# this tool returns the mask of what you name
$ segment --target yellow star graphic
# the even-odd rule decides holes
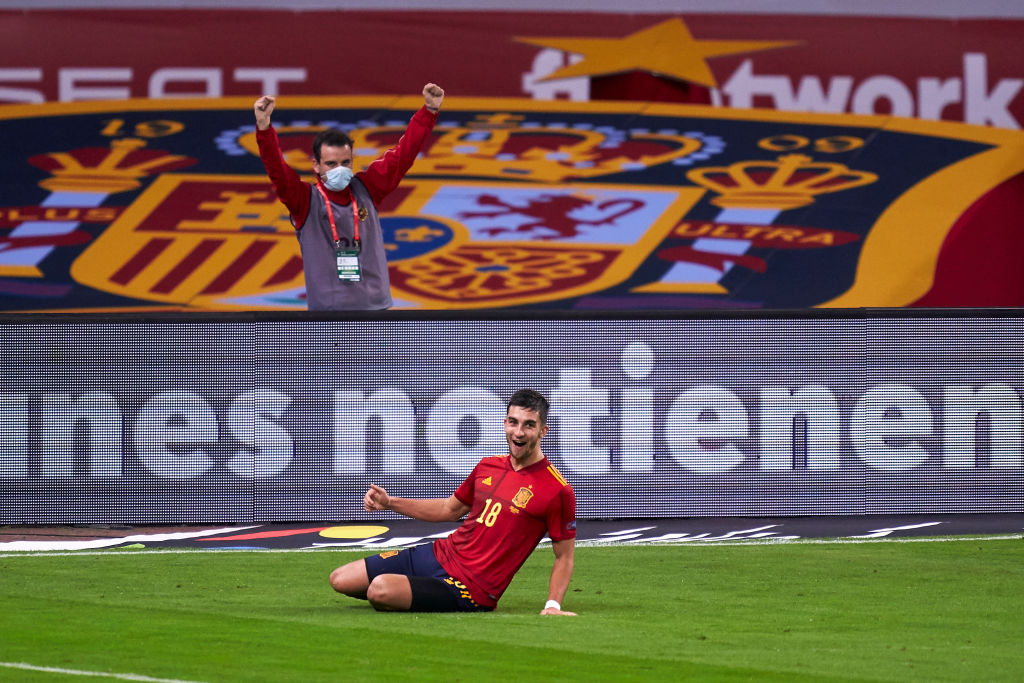
[[[517,41],[543,47],[557,49],[570,53],[584,55],[581,61],[558,70],[541,80],[545,81],[582,76],[597,76],[629,72],[638,70],[717,88],[717,83],[705,60],[711,57],[757,51],[795,45],[795,41],[695,40],[681,18],[673,18],[621,38],[541,38],[515,37]]]

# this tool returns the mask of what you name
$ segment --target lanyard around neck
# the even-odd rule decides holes
[[[340,240],[330,203],[325,190],[319,181],[316,186],[324,201],[332,232],[332,236],[336,245],[340,244]],[[354,192],[350,191],[354,230],[354,241],[357,245],[360,241],[359,234],[359,226],[358,207]]]

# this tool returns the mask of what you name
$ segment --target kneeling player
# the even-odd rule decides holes
[[[575,615],[560,608],[574,568],[575,498],[572,488],[542,452],[540,442],[547,432],[548,402],[540,393],[527,389],[516,392],[509,401],[504,426],[509,454],[483,458],[451,497],[443,499],[413,499],[390,496],[381,486],[371,486],[363,500],[368,511],[391,510],[415,519],[438,522],[455,521],[469,513],[462,525],[451,535],[427,545],[385,553],[345,564],[330,574],[331,587],[345,595],[368,600],[379,611],[493,611],[503,591],[546,533],[551,539],[555,557],[549,584],[548,600],[541,614]]]

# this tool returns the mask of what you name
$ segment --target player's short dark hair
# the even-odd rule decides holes
[[[313,143],[313,151],[314,157],[317,163],[321,163],[321,149],[323,145],[341,147],[348,146],[353,148],[353,141],[348,134],[338,129],[333,128],[320,131],[315,137]]]
[[[541,425],[546,425],[548,412],[550,405],[546,398],[537,391],[530,389],[522,389],[515,392],[510,399],[507,405],[506,412],[513,406],[524,408],[538,413]]]

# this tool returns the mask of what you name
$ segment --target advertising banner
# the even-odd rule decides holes
[[[975,305],[1017,305],[1024,291],[1017,230],[1024,166],[1024,133],[991,128],[876,116],[801,114],[653,103],[579,103],[451,97],[405,181],[378,205],[396,309],[660,309],[781,308],[952,305],[960,295]],[[303,268],[294,227],[266,175],[256,147],[252,99],[224,98],[23,105],[0,108],[0,131],[8,142],[0,169],[7,181],[0,189],[0,311],[186,311],[305,310]],[[273,120],[288,164],[310,180],[312,141],[318,131],[338,126],[355,140],[355,169],[363,169],[397,142],[422,97],[280,98]]]
[[[451,95],[586,100],[618,99],[670,101],[823,113],[882,114],[1019,129],[1024,123],[1024,20],[743,13],[642,13],[434,10],[198,10],[142,9],[0,10],[0,104],[109,99],[289,95],[399,94],[417,92],[424,82],[441,82]]]
[[[543,450],[575,489],[583,518],[1021,512],[1024,492],[1022,317],[908,316],[867,311],[861,314],[606,319],[466,316],[440,319],[394,314],[381,319],[266,318],[51,321],[8,320],[0,325],[0,358],[5,369],[0,391],[0,523],[163,523],[365,519],[361,499],[370,482],[409,497],[448,497],[480,458],[506,453],[502,423],[507,399],[519,388],[535,387],[553,403]]]

